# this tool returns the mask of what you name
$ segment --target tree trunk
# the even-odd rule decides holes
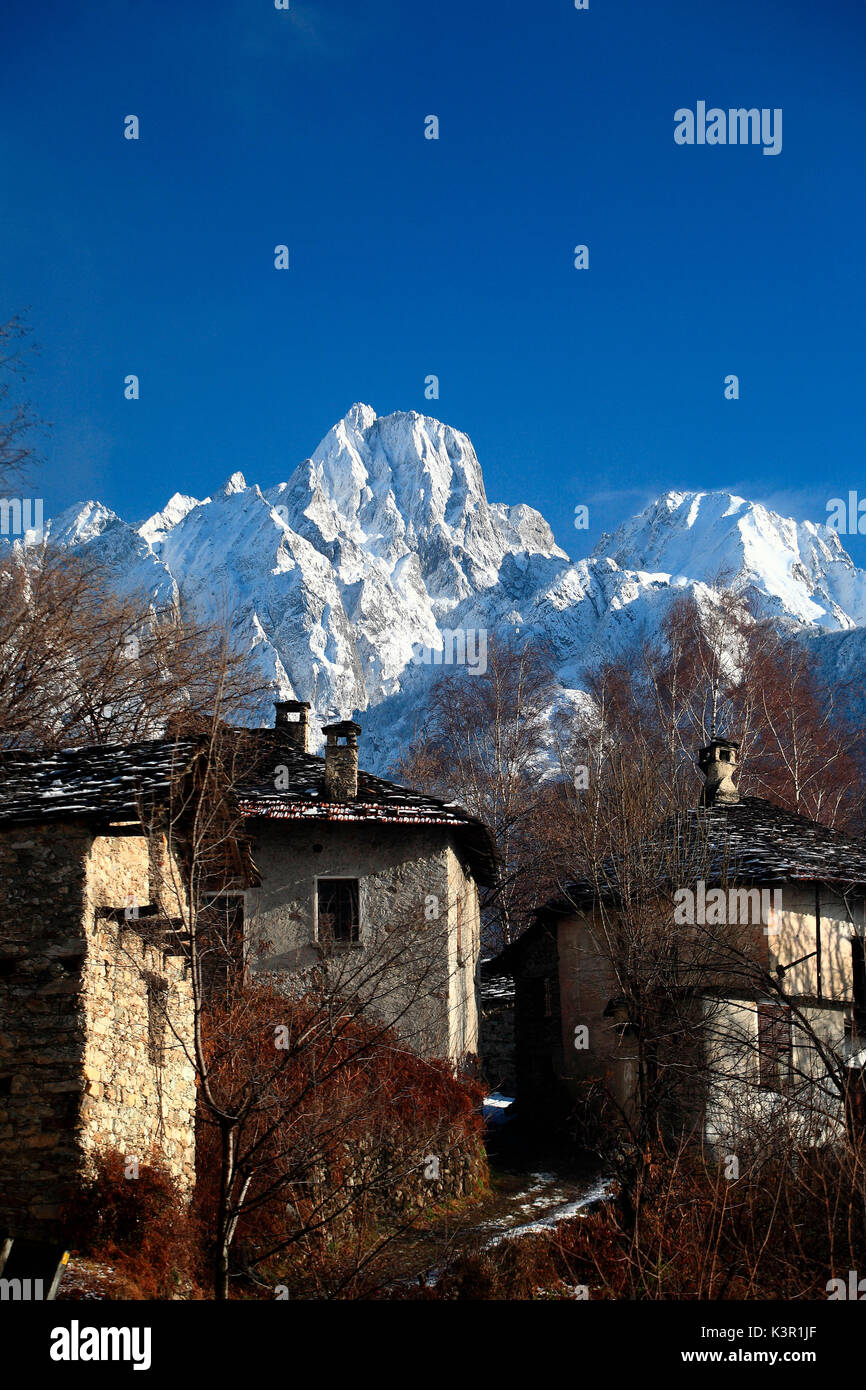
[[[229,1124],[221,1124],[221,1135],[220,1186],[216,1228],[216,1247],[214,1259],[214,1296],[216,1300],[228,1300],[229,1261],[231,1244],[230,1197],[234,1181],[235,1153],[235,1138],[234,1127]]]

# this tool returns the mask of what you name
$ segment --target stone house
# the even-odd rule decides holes
[[[190,1060],[191,995],[183,941],[183,924],[159,895],[158,885],[166,881],[167,837],[143,826],[196,755],[195,744],[163,742],[65,752],[46,759],[27,753],[4,754],[0,762],[0,1230],[35,1239],[51,1234],[80,1172],[95,1151],[108,1147],[143,1163],[155,1153],[186,1191],[194,1182],[195,1075]],[[177,1037],[166,1028],[166,1011],[175,1022]]]
[[[49,757],[14,750],[0,757],[0,1232],[51,1238],[63,1203],[91,1154],[104,1147],[143,1161],[155,1155],[188,1191],[194,1180],[196,1090],[190,1042],[193,1008],[188,963],[188,859],[185,820],[193,815],[209,753],[208,739],[175,737],[140,744],[65,751]],[[308,753],[308,705],[281,701],[274,730],[235,730],[237,782],[223,788],[234,828],[214,900],[236,933],[247,968],[291,990],[303,984],[306,972],[326,972],[417,1051],[457,1061],[477,1051],[476,964],[480,947],[479,887],[495,873],[492,841],[486,828],[460,810],[358,770],[358,726],[349,720],[329,727],[324,760]]]
[[[698,756],[705,779],[699,806],[664,823],[658,834],[665,864],[679,866],[678,873],[649,887],[647,915],[676,946],[669,998],[659,1000],[658,1017],[671,1023],[657,1056],[659,1072],[672,1080],[666,1120],[675,1133],[695,1132],[717,1147],[747,1122],[768,1124],[783,1114],[788,1127],[817,1141],[829,1137],[854,1116],[862,1124],[866,1051],[866,970],[864,966],[866,844],[758,797],[740,796],[734,784],[739,744],[716,738]],[[622,994],[609,945],[619,915],[633,910],[616,894],[616,865],[612,865],[603,889],[578,881],[544,907],[527,933],[498,958],[495,969],[515,977],[518,1099],[544,1113],[571,1105],[591,1087],[603,1087],[626,1116],[634,1115],[638,1080],[637,1025]]]
[[[515,1023],[515,990],[513,978],[500,970],[498,958],[494,957],[482,962],[480,972],[480,1050],[485,1084],[493,1091],[513,1097],[516,1090]]]

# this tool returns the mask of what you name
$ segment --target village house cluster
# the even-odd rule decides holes
[[[237,814],[212,899],[249,975],[301,992],[310,973],[330,978],[338,995],[346,977],[379,1019],[417,1053],[459,1064],[481,1052],[489,1084],[514,1085],[523,1116],[543,1124],[595,1083],[604,1085],[627,1117],[637,1105],[639,1039],[608,945],[612,935],[635,926],[620,864],[610,861],[603,880],[577,880],[541,910],[526,933],[480,972],[482,892],[497,881],[496,851],[488,828],[462,810],[359,769],[359,725],[348,719],[326,726],[324,758],[309,753],[309,704],[282,700],[272,729],[236,731],[245,753],[224,794]],[[131,1156],[156,1153],[184,1191],[194,1185],[196,1082],[190,1034],[194,1019],[188,960],[189,825],[213,781],[201,776],[211,750],[207,737],[178,735],[144,743],[41,754],[11,750],[0,761],[0,1237],[57,1239],[64,1204],[94,1152],[106,1148]],[[705,781],[698,805],[666,822],[657,834],[648,921],[676,935],[678,972],[669,993],[654,1004],[672,1023],[657,1065],[689,1075],[666,1116],[676,1128],[724,1145],[744,1104],[759,1112],[780,1095],[805,1104],[803,1087],[820,1088],[828,1057],[845,1067],[850,1094],[826,1112],[826,1126],[863,1111],[866,846],[763,799],[738,794],[736,742],[716,737],[698,756]],[[746,934],[750,974],[695,946],[708,918],[674,917],[671,903],[701,889],[759,908],[733,920]]]
[[[209,753],[207,738],[175,737],[135,745],[79,749],[46,756],[23,751],[3,754],[0,767],[0,1232],[22,1238],[54,1238],[68,1197],[93,1151],[106,1147],[132,1157],[155,1154],[185,1190],[194,1182],[196,1088],[190,1034],[193,1023],[186,920],[189,835]],[[479,1051],[475,972],[480,946],[480,890],[495,873],[495,853],[488,829],[463,811],[358,770],[358,725],[348,720],[327,727],[324,759],[308,752],[308,704],[279,701],[274,728],[240,732],[246,755],[230,794],[240,829],[226,848],[224,872],[208,903],[233,933],[250,974],[302,989],[305,972],[325,968],[334,975],[336,992],[346,971],[377,1017],[419,1053],[458,1061]]]

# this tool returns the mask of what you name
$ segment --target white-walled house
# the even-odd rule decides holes
[[[254,776],[245,777],[237,790],[261,883],[244,894],[245,935],[250,968],[290,984],[323,967],[354,996],[366,992],[376,1017],[393,1024],[404,1041],[422,1054],[459,1060],[478,1051],[477,967],[480,951],[480,890],[495,874],[495,850],[487,827],[460,809],[358,769],[358,724],[348,720],[324,727],[327,741],[324,759],[308,752],[308,704],[298,701],[280,701],[274,730],[256,730],[258,754]]]

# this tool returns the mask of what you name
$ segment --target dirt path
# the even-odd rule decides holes
[[[608,1185],[600,1175],[568,1176],[547,1171],[521,1172],[492,1172],[492,1194],[469,1212],[443,1218],[422,1230],[416,1230],[395,1241],[388,1258],[389,1278],[381,1291],[393,1297],[400,1288],[412,1283],[434,1284],[450,1261],[460,1254],[489,1248],[507,1240],[554,1229],[558,1222],[569,1218],[591,1203],[604,1197]]]

